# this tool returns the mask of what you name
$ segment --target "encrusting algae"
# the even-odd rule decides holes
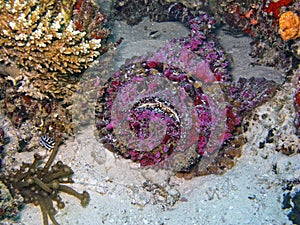
[[[58,225],[58,223],[55,218],[56,210],[52,202],[56,202],[57,208],[60,209],[66,207],[59,194],[63,192],[74,196],[80,200],[83,207],[85,207],[88,203],[90,198],[88,192],[79,193],[70,187],[65,185],[67,183],[74,183],[70,176],[74,173],[71,168],[60,161],[59,161],[52,165],[55,157],[58,151],[58,148],[62,141],[58,140],[55,145],[49,158],[43,167],[40,166],[42,158],[39,154],[34,154],[34,161],[31,163],[23,163],[19,170],[13,171],[8,174],[2,174],[0,177],[0,181],[4,183],[13,197],[17,196],[21,196],[26,204],[32,203],[40,207],[43,219],[43,224],[48,225],[48,216],[53,224]]]
[[[37,98],[42,99],[48,97],[69,95],[73,93],[78,75],[86,69],[100,53],[102,46],[101,41],[108,36],[109,31],[102,27],[105,19],[101,13],[94,14],[99,17],[94,20],[95,25],[90,29],[98,29],[98,34],[101,30],[101,37],[87,35],[87,31],[77,29],[72,18],[75,10],[77,14],[81,11],[82,0],[79,6],[76,0],[67,1],[47,0],[0,0],[0,67],[1,73],[5,75],[7,80],[12,80],[13,84],[19,86],[18,91]],[[94,8],[99,10],[95,3],[88,1]],[[98,20],[100,16],[102,20]]]

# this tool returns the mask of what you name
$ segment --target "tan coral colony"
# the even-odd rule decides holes
[[[24,1],[26,0],[0,0],[0,67],[1,71],[7,78],[15,83],[20,82],[19,91],[38,98],[43,98],[46,96],[52,96],[68,94],[68,91],[74,89],[74,78],[76,78],[76,74],[80,73],[89,66],[98,55],[101,47],[101,39],[86,39],[86,33],[76,30],[71,19],[71,15],[73,7],[76,1],[38,0]]]

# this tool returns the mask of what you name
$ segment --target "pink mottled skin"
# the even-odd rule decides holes
[[[274,93],[275,85],[263,79],[242,79],[233,84],[228,69],[229,64],[222,49],[211,37],[211,30],[216,22],[213,18],[204,13],[186,21],[191,30],[190,36],[172,40],[155,53],[136,63],[130,63],[115,73],[99,103],[104,108],[111,111],[111,115],[100,115],[101,125],[98,129],[104,144],[114,145],[114,151],[131,160],[138,163],[142,166],[148,166],[162,163],[177,154],[188,151],[191,156],[196,152],[197,156],[190,161],[194,163],[202,157],[211,155],[222,147],[224,143],[232,138],[236,127],[240,125],[243,117],[255,107],[264,102]],[[206,93],[204,87],[210,87],[217,86],[220,93]],[[219,101],[226,101],[223,95],[232,100],[223,106]],[[116,132],[122,140],[117,140]],[[237,107],[233,107],[233,102],[237,103]],[[229,91],[224,87],[229,84]],[[170,82],[172,86],[164,86]]]

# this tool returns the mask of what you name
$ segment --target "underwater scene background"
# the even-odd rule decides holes
[[[52,1],[2,0],[0,4],[0,168],[0,224],[174,224],[300,224],[300,135],[300,2],[291,0],[203,1],[143,0],[76,0]]]

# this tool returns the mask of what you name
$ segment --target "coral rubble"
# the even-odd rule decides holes
[[[252,39],[250,56],[254,58],[253,66],[259,65],[276,68],[284,74],[286,82],[292,82],[294,86],[294,105],[298,114],[295,119],[296,133],[299,137],[300,116],[299,111],[299,71],[298,67],[299,63],[299,32],[300,28],[299,24],[300,6],[299,1],[287,0],[270,1],[254,0],[242,1],[236,0],[234,1],[218,1],[220,6],[211,9],[222,23],[223,22],[228,26],[235,29],[236,33],[240,32],[241,35],[248,34]],[[295,141],[294,138],[281,138],[278,144],[284,153],[291,154],[298,152],[297,148],[299,140]],[[285,144],[282,139],[286,139]],[[289,135],[286,133],[285,137]]]
[[[288,81],[299,63],[300,55],[298,36],[299,38],[299,24],[300,6],[299,1],[287,0],[270,1],[256,0],[241,0],[227,1],[213,0],[215,1],[201,2],[197,6],[201,10],[205,10],[210,9],[217,20],[220,24],[224,24],[229,27],[228,32],[234,35],[249,35],[252,39],[250,56],[253,57],[253,66],[264,66],[273,67],[284,74]],[[144,3],[140,2],[139,7],[143,15],[148,15],[152,20],[161,21],[168,19],[176,19],[174,15],[179,16],[178,20],[185,21],[189,19],[191,9],[188,9],[180,3],[174,3],[170,4],[166,1],[154,1],[150,3]],[[122,1],[115,4],[115,9],[117,12],[128,11],[134,11],[134,7],[130,1]],[[156,17],[155,10],[151,10],[155,4],[166,11],[159,16]],[[295,94],[295,105],[299,111],[297,100],[299,95]],[[132,17],[128,17],[128,23],[130,19],[139,19],[133,12]],[[297,119],[296,126],[299,127],[299,119]],[[150,10],[151,13],[146,13]],[[298,89],[296,86],[296,93]]]
[[[68,183],[74,183],[70,176],[74,173],[71,168],[60,161],[59,161],[52,165],[61,141],[57,140],[51,154],[43,167],[40,165],[42,158],[39,154],[34,154],[34,161],[31,163],[23,163],[19,169],[15,171],[5,172],[8,174],[1,174],[0,179],[6,186],[9,189],[10,193],[13,197],[20,196],[24,199],[25,204],[33,203],[34,204],[40,206],[44,225],[48,225],[48,216],[53,224],[58,224],[55,218],[56,210],[54,207],[53,202],[57,202],[57,208],[60,209],[66,207],[60,196],[62,192],[72,195],[80,200],[81,204],[83,207],[87,205],[89,201],[89,194],[85,191],[81,194],[65,184]]]
[[[70,100],[66,100],[62,101],[55,99],[47,99],[39,100],[34,98],[18,92],[18,87],[13,86],[10,82],[6,80],[2,77],[0,77],[0,85],[5,91],[2,96],[4,98],[0,100],[0,106],[3,111],[11,121],[13,126],[19,129],[19,134],[23,131],[28,133],[27,129],[31,130],[30,135],[32,136],[40,131],[43,134],[48,134],[54,137],[68,136],[73,134],[73,126],[71,122],[71,116],[69,108],[71,104]]]
[[[59,1],[55,0],[47,1],[42,0],[36,1],[24,1],[2,0],[0,3],[0,63],[0,72],[8,79],[13,81],[14,85],[18,85],[18,91],[39,99],[51,96],[58,96],[69,95],[74,91],[76,80],[79,74],[92,63],[95,58],[100,54],[101,46],[101,40],[107,37],[108,33],[104,28],[101,30],[99,25],[105,21],[99,19],[100,13],[94,13],[97,17],[95,22],[97,29],[95,27],[87,28],[92,34],[96,29],[97,35],[89,35],[84,31],[80,31],[74,24],[72,19],[73,15],[73,8],[77,1]],[[76,14],[80,14],[81,10],[86,10],[77,5]],[[103,32],[103,35],[99,36],[99,32]],[[94,21],[90,17],[89,22]],[[90,11],[85,12],[87,15]]]
[[[234,1],[217,1],[220,7],[216,7],[212,8],[213,13],[218,16],[219,21],[224,23],[231,28],[229,32],[242,35],[247,33],[253,40],[251,44],[251,55],[255,61],[252,63],[255,65],[261,65],[273,67],[285,73],[292,70],[294,62],[291,52],[292,41],[288,43],[284,42],[278,32],[279,26],[279,19],[281,16],[282,25],[286,26],[290,24],[284,14],[289,11],[295,15],[299,14],[300,10],[299,5],[297,1],[287,0],[272,1],[252,0],[244,1],[236,0]],[[291,30],[282,27],[281,33],[284,37]],[[291,25],[296,27],[296,24]],[[296,17],[289,17],[290,19]]]
[[[193,1],[187,0],[188,1],[165,0],[156,0],[152,1],[136,0],[129,1],[129,0],[114,1],[114,19],[124,20],[130,25],[134,25],[140,22],[143,17],[149,16],[152,21],[162,22],[163,21],[181,21],[188,20],[189,14],[195,13],[201,9],[206,9],[202,11],[209,11],[208,4],[204,1]]]
[[[165,2],[163,1],[157,2],[159,1],[148,1],[146,2],[142,0],[135,0],[131,1],[127,0],[123,0],[119,1],[114,2],[114,17],[117,19],[122,19],[126,20],[128,24],[132,25],[136,24],[141,21],[144,16],[149,15],[151,19],[156,20],[158,20],[155,18],[159,18],[164,17],[166,10]]]
[[[284,181],[285,185],[283,188],[284,191],[282,199],[282,209],[286,210],[290,210],[289,211],[287,215],[290,221],[292,221],[292,223],[296,225],[300,224],[300,202],[299,179],[295,179],[293,180],[286,180]]]

